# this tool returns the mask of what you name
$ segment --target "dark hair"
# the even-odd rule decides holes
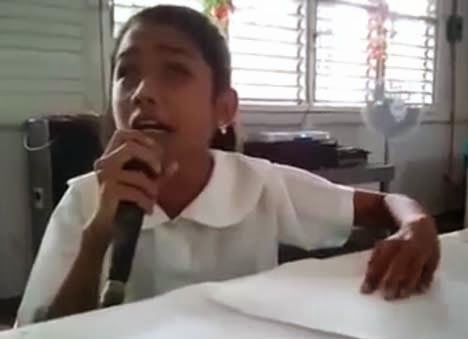
[[[130,18],[121,29],[117,37],[114,52],[112,56],[113,64],[115,60],[116,53],[120,46],[123,37],[133,24],[140,22],[167,25],[176,29],[188,37],[195,45],[201,53],[204,60],[210,67],[212,71],[213,80],[214,96],[231,87],[231,60],[229,50],[225,39],[221,34],[217,27],[205,15],[187,7],[164,5],[158,6],[150,7],[142,10]]]
[[[204,60],[209,66],[212,72],[213,92],[213,100],[221,93],[231,87],[231,59],[229,50],[225,39],[216,26],[212,23],[208,17],[198,12],[187,7],[168,5],[159,5],[144,9],[132,16],[122,27],[116,39],[114,50],[112,55],[111,68],[113,75],[116,55],[124,36],[133,25],[141,22],[146,23],[167,25],[176,29],[188,37],[200,51]],[[234,150],[235,146],[235,135],[232,143],[232,137],[224,142],[225,136],[217,132],[214,136],[214,147],[229,150]],[[113,126],[113,121],[109,121],[110,126],[105,134],[109,135],[111,130],[115,129]],[[110,115],[107,120],[112,120],[111,113]]]

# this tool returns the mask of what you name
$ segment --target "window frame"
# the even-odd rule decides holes
[[[353,123],[361,121],[359,114],[362,110],[362,106],[336,106],[318,105],[313,102],[315,87],[315,57],[314,48],[317,12],[319,0],[302,0],[304,3],[306,16],[305,20],[307,36],[305,49],[307,54],[306,63],[306,102],[299,105],[278,105],[244,104],[240,103],[239,110],[242,114],[257,113],[270,113],[274,114],[289,113],[300,113],[304,114],[304,121],[307,121],[306,116],[311,115],[315,116],[318,122],[340,122]],[[450,87],[448,43],[445,38],[445,32],[443,25],[450,12],[450,1],[436,0],[437,9],[436,24],[435,58],[434,73],[434,103],[426,108],[426,116],[429,120],[440,121],[444,119],[448,114],[449,101],[448,103]],[[114,10],[113,1],[107,4],[110,11],[111,30],[111,41],[113,41],[113,12]]]
[[[306,82],[307,90],[306,103],[298,106],[280,105],[269,106],[261,105],[252,105],[240,104],[240,111],[247,113],[286,113],[290,112],[294,113],[301,112],[305,114],[336,115],[337,120],[343,120],[343,114],[348,116],[352,113],[361,113],[363,106],[332,106],[316,104],[313,101],[315,90],[315,59],[314,46],[316,34],[316,23],[318,4],[318,0],[304,0],[306,3],[306,28],[308,36],[306,43],[306,52],[308,56],[306,63]],[[426,108],[427,115],[432,116],[439,116],[448,111],[448,103],[443,100],[446,96],[442,95],[442,89],[447,88],[448,80],[448,67],[446,67],[448,61],[447,46],[444,31],[442,26],[445,18],[448,16],[450,4],[449,1],[436,0],[437,11],[436,20],[435,34],[434,85],[433,104]],[[351,121],[357,121],[353,117]]]

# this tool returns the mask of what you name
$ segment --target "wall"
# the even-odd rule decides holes
[[[0,5],[0,154],[1,158],[0,169],[0,271],[0,299],[18,295],[22,292],[29,272],[31,261],[31,251],[27,155],[23,147],[23,137],[21,125],[27,118],[50,113],[73,113],[91,110],[102,111],[104,106],[99,37],[99,13],[97,0],[1,0]]]

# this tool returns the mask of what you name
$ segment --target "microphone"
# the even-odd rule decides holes
[[[137,243],[141,229],[145,212],[137,204],[130,202],[123,201],[119,203],[114,222],[114,234],[111,261],[108,278],[101,297],[100,306],[104,308],[122,304],[125,298],[125,289],[130,273]],[[135,159],[130,161],[123,167],[124,170],[141,171],[150,177],[154,177],[154,173],[146,164],[141,161]]]

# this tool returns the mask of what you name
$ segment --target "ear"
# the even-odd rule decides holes
[[[229,89],[221,93],[216,100],[215,107],[215,121],[216,127],[225,127],[229,126],[233,124],[236,118],[239,106],[238,94],[234,89],[230,88]]]

